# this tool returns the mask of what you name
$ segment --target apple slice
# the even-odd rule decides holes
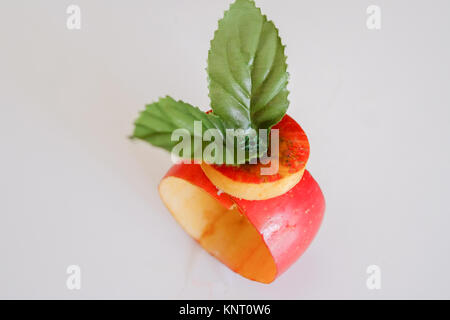
[[[309,143],[305,133],[297,122],[286,114],[283,119],[276,125],[272,129],[279,129],[279,157],[270,161],[278,161],[278,172],[271,175],[265,175],[261,174],[261,168],[266,167],[270,167],[272,163],[266,164],[254,164],[232,165],[219,165],[203,163],[200,165],[206,175],[216,187],[228,194],[241,199],[252,200],[264,200],[279,196],[285,193],[293,187],[301,180],[309,155]]]
[[[206,250],[234,271],[249,279],[264,283],[270,283],[296,261],[309,245],[320,227],[325,208],[324,197],[317,183],[306,170],[301,181],[285,194],[271,199],[258,201],[242,200],[224,193],[219,193],[197,164],[179,164],[173,166],[162,180],[159,187],[159,193],[164,203],[179,224]]]

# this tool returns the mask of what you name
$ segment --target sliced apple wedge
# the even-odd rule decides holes
[[[263,175],[261,169],[264,167],[270,167],[273,163],[265,164],[260,163],[256,164],[230,165],[219,165],[203,163],[200,165],[206,175],[216,187],[228,194],[241,199],[252,200],[263,200],[273,198],[281,195],[285,193],[297,184],[302,178],[309,155],[309,143],[305,133],[297,122],[287,115],[276,125],[272,128],[279,130],[279,158],[270,161],[278,161],[278,170],[275,174],[269,175]]]
[[[202,247],[234,271],[249,279],[264,283],[270,283],[290,266],[308,247],[318,230],[322,220],[325,208],[324,198],[318,185],[306,170],[301,181],[285,194],[268,200],[256,201],[243,200],[218,191],[205,175],[198,164],[179,164],[172,167],[160,183],[159,190],[162,200],[177,221],[189,235],[199,242]]]

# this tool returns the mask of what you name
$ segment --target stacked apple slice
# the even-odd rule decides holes
[[[318,185],[305,168],[309,155],[309,142],[303,130],[286,112],[289,105],[287,84],[289,77],[284,46],[275,25],[256,6],[253,0],[235,0],[219,22],[208,53],[208,81],[211,112],[205,113],[198,108],[185,102],[176,100],[168,96],[146,106],[136,121],[132,138],[140,139],[178,155],[178,138],[182,137],[188,147],[181,157],[191,163],[174,165],[160,183],[159,190],[162,200],[180,225],[210,253],[236,272],[247,278],[264,283],[270,283],[285,270],[305,251],[317,232],[324,214],[325,206],[323,195]],[[214,152],[214,159],[206,151],[210,148],[203,141],[196,145],[200,137],[197,128],[202,132],[214,132],[214,143],[227,147],[229,130],[239,130],[245,133],[257,131],[258,141],[246,141],[227,150],[234,150],[249,152],[246,159],[226,161],[227,165],[223,164],[221,152]],[[261,154],[268,142],[259,130],[278,134],[278,146],[270,149],[270,161],[262,154],[252,157],[257,149]],[[193,164],[189,161],[206,159],[209,163]],[[201,151],[201,159],[196,152]]]
[[[159,190],[162,200],[177,221],[203,248],[216,257],[231,269],[247,278],[264,283],[270,283],[293,263],[306,249],[319,229],[325,209],[324,197],[317,183],[305,168],[309,155],[309,143],[304,131],[292,118],[286,115],[274,128],[279,130],[279,157],[271,161],[279,161],[279,171],[272,175],[261,175],[260,171],[262,164],[247,164],[236,166],[201,164],[179,164],[172,167],[160,183]]]

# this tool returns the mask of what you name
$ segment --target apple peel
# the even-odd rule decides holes
[[[318,184],[305,169],[302,179],[287,192],[277,197],[265,200],[243,200],[219,191],[206,176],[199,164],[176,164],[169,170],[159,185],[159,193],[164,203],[178,223],[206,250],[235,272],[249,279],[264,283],[270,283],[279,276],[302,255],[316,235],[322,221],[325,209],[325,200]]]

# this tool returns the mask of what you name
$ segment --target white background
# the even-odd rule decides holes
[[[271,285],[258,284],[236,275],[206,253],[182,231],[159,200],[157,185],[171,164],[169,154],[144,143],[132,143],[126,138],[132,131],[132,123],[144,105],[167,93],[208,110],[207,82],[205,69],[209,41],[230,0],[74,1],[0,1],[0,298],[223,298],[227,299],[380,298],[450,298],[450,215],[448,204],[450,185],[450,110],[450,1],[353,0],[328,1],[260,0],[256,2],[276,24],[287,47],[291,92],[289,113],[306,129],[312,148],[308,168],[323,189],[327,202],[326,216],[319,234],[303,257]],[[74,292],[66,289],[66,268],[73,263],[82,267],[82,289]],[[66,8],[70,3],[81,6],[82,30],[70,32],[66,27]],[[366,8],[375,3],[382,9],[382,28],[377,32],[366,28]],[[366,267],[373,264],[382,267],[382,290],[366,289]]]

